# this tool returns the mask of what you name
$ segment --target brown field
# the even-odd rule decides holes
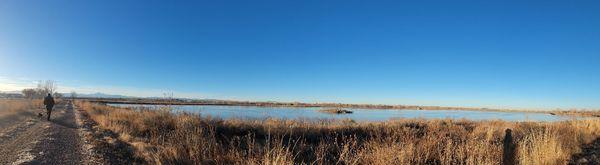
[[[107,106],[86,102],[78,103],[100,127],[119,134],[119,139],[132,145],[136,156],[151,163],[161,163],[165,164],[180,163],[251,164],[501,164],[503,153],[502,149],[505,129],[512,129],[516,149],[515,158],[520,164],[566,164],[573,154],[581,152],[581,146],[597,139],[600,135],[600,119],[556,122],[526,122],[443,120],[405,120],[371,123],[358,123],[351,121],[304,121],[271,119],[267,120],[221,120],[189,114],[173,114],[163,110],[137,110]]]
[[[41,100],[34,100],[14,99],[0,99],[0,127],[2,127],[6,124],[9,124],[16,121],[23,120],[32,116],[37,112],[42,112],[41,110],[42,104]],[[39,108],[39,111],[32,110]]]
[[[594,110],[596,111],[588,110],[584,110],[586,111],[580,110],[565,110],[561,111],[552,111],[551,113],[558,115],[578,116],[589,117],[600,117],[600,110]]]
[[[0,116],[2,116],[16,113],[39,106],[41,107],[41,101],[39,100],[34,100],[14,99],[0,99]]]

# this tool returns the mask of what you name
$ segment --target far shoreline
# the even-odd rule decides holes
[[[364,109],[374,109],[397,110],[451,110],[474,111],[503,112],[516,112],[539,113],[543,113],[552,115],[569,116],[592,117],[600,117],[600,111],[580,111],[566,110],[562,111],[554,110],[524,110],[506,109],[484,108],[455,107],[435,106],[396,105],[370,104],[353,104],[331,103],[311,103],[289,102],[266,102],[219,100],[193,100],[171,99],[159,99],[137,98],[77,98],[77,99],[106,104],[128,104],[151,105],[168,105],[211,106],[243,106],[266,107],[281,107],[304,108],[341,108]]]

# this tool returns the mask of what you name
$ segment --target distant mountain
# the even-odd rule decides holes
[[[134,98],[136,97],[120,95],[108,94],[97,92],[98,93],[85,94],[81,93],[77,93],[76,96],[79,97],[86,97],[103,98]],[[69,93],[63,93],[63,96],[66,97],[71,97],[71,94]]]
[[[21,91],[0,91],[0,93],[9,94],[21,94]]]
[[[109,94],[97,92],[95,93],[91,93],[87,94],[83,93],[76,93],[77,97],[87,97],[104,98],[137,98],[137,97],[121,95]],[[21,91],[0,91],[0,94],[5,95],[10,95],[21,94]],[[61,93],[63,97],[71,97],[71,93]]]

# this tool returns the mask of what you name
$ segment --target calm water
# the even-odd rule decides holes
[[[269,107],[241,106],[218,106],[196,105],[177,105],[171,107],[177,112],[187,112],[200,114],[203,116],[208,116],[226,119],[232,118],[251,119],[279,118],[282,119],[352,119],[358,121],[384,121],[392,119],[413,118],[436,119],[443,119],[447,118],[456,119],[483,120],[490,120],[499,119],[509,121],[557,121],[571,119],[570,117],[557,116],[544,113],[508,112],[478,111],[454,110],[401,110],[379,109],[347,109],[355,112],[351,114],[329,114],[317,111],[323,108]],[[114,106],[137,107],[143,106],[151,107],[155,105],[114,104],[108,104]]]

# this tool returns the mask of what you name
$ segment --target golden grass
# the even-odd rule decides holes
[[[230,164],[502,164],[502,143],[505,128],[513,129],[514,140],[517,144],[516,160],[523,164],[566,164],[572,154],[580,152],[580,146],[597,138],[600,134],[600,120],[595,119],[576,121],[550,122],[524,122],[445,120],[405,120],[371,123],[359,123],[348,121],[307,121],[269,119],[263,120],[222,120],[190,114],[173,114],[168,111],[120,108],[84,102],[79,105],[104,129],[108,129],[120,135],[120,139],[128,142],[136,148],[135,154],[146,159],[151,164],[179,164],[183,163]]]
[[[353,111],[343,109],[339,108],[327,108],[329,109],[324,109],[318,110],[319,112],[333,114],[346,114],[353,113]]]
[[[549,113],[557,115],[576,116],[591,117],[600,117],[600,110],[565,110],[563,111],[552,111]]]
[[[520,151],[518,156],[519,160],[522,164],[560,164],[566,162],[566,161],[570,155],[566,152],[558,138],[556,133],[545,131],[541,131],[525,136],[519,144]]]
[[[26,110],[29,110],[34,109],[38,107],[41,107],[41,100],[35,100],[15,99],[0,99],[0,116],[3,116],[10,115],[22,112],[30,112]]]

